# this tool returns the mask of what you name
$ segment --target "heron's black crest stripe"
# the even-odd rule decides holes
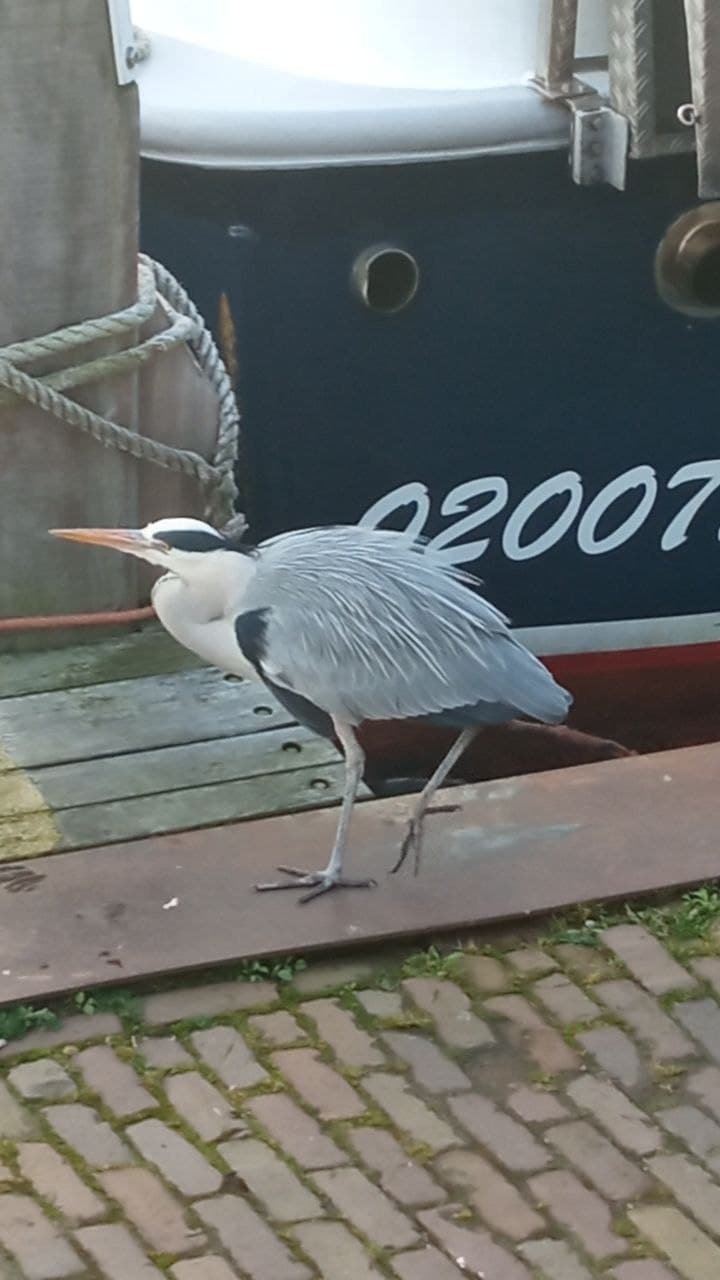
[[[240,614],[235,620],[235,632],[238,644],[244,657],[258,672],[264,679],[261,664],[266,655],[267,618],[269,609],[259,609]]]
[[[300,724],[321,736],[333,740],[335,733],[331,716],[301,695],[278,685],[263,675],[263,681],[281,704]]]
[[[239,539],[227,538],[221,534],[203,530],[187,529],[165,530],[157,536],[170,548],[188,552],[232,551],[246,555],[253,555],[256,549],[248,544],[242,545]]]
[[[225,549],[226,545],[225,540],[221,535],[202,530],[188,529],[177,529],[175,530],[165,530],[158,535],[161,541],[171,548],[188,552],[206,552]]]

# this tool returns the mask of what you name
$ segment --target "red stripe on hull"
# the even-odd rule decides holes
[[[720,740],[720,642],[637,650],[561,655],[544,659],[556,678],[572,692],[574,701],[567,727],[545,726],[519,722],[482,731],[460,764],[457,776],[467,781],[478,781],[582,764],[629,754],[672,749]],[[360,732],[372,775],[382,777],[428,776],[455,736],[453,732],[402,722],[365,722]]]
[[[672,646],[664,646],[641,649],[619,650],[553,655],[542,659],[561,683],[576,674],[629,670],[670,669],[680,667],[688,667],[720,665],[720,641],[714,642]]]

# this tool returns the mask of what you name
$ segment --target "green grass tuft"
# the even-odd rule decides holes
[[[32,1030],[42,1028],[55,1029],[61,1025],[61,1019],[57,1012],[47,1007],[35,1007],[31,1005],[19,1004],[0,1010],[0,1040],[7,1042],[20,1038]]]

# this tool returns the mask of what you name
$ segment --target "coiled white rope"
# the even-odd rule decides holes
[[[110,315],[81,322],[46,335],[0,347],[0,399],[0,410],[20,398],[87,434],[107,448],[116,449],[169,470],[192,476],[206,492],[206,517],[220,527],[233,517],[237,492],[234,475],[239,429],[239,415],[229,376],[213,338],[186,291],[164,266],[144,255],[138,255],[138,299],[132,305]],[[187,341],[217,395],[219,406],[218,433],[211,463],[193,451],[174,448],[133,431],[69,399],[62,392],[146,363],[162,352]],[[90,342],[120,336],[140,327],[153,316],[159,301],[170,322],[168,328],[127,349],[37,377],[22,369],[37,360],[73,352]]]

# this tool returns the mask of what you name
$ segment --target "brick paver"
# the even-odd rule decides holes
[[[684,1059],[693,1055],[694,1049],[692,1042],[663,1010],[654,998],[630,980],[614,980],[597,984],[594,988],[594,994],[615,1014],[626,1024],[630,1032],[635,1034],[639,1041],[646,1046],[658,1061]]]
[[[47,1143],[28,1143],[17,1146],[17,1157],[20,1176],[29,1182],[37,1195],[54,1207],[70,1225],[81,1225],[104,1217],[107,1213],[107,1207],[97,1194],[83,1181],[69,1163]]]
[[[86,1085],[99,1096],[103,1104],[119,1117],[131,1117],[157,1106],[155,1099],[139,1082],[130,1064],[120,1060],[108,1046],[93,1046],[75,1056],[74,1064],[82,1073]]]
[[[216,1016],[249,1009],[257,1009],[272,1003],[277,993],[274,984],[267,982],[254,983],[240,982],[223,982],[181,990],[177,990],[150,996],[144,1001],[144,1019],[149,1026],[164,1026],[192,1018]]]
[[[192,1064],[193,1060],[190,1054],[184,1049],[175,1036],[148,1036],[141,1039],[138,1045],[139,1051],[149,1067],[166,1070]]]
[[[488,1225],[514,1240],[522,1240],[542,1229],[544,1225],[542,1217],[534,1211],[514,1184],[488,1161],[477,1153],[464,1150],[445,1152],[435,1161],[435,1168],[440,1176],[451,1185],[455,1184],[463,1193],[463,1197]]]
[[[720,1126],[696,1107],[685,1105],[666,1109],[659,1113],[659,1119],[668,1132],[683,1141],[690,1151],[709,1166],[714,1172],[720,1174]]]
[[[603,931],[597,947],[526,945],[488,956],[472,950],[443,971],[434,955],[426,973],[379,980],[369,960],[312,965],[287,989],[269,983],[223,982],[146,997],[144,1025],[131,1035],[112,1014],[68,1019],[65,1033],[40,1031],[4,1047],[0,1091],[0,1280],[301,1280],[613,1280],[717,1280],[720,1275],[720,953],[678,958],[643,926],[630,923]]]
[[[224,1143],[219,1147],[220,1154],[232,1170],[238,1174],[248,1187],[252,1195],[261,1202],[268,1214],[278,1222],[294,1221],[322,1216],[323,1211],[319,1200],[299,1179],[280,1156],[265,1143],[248,1138]]]
[[[250,1099],[247,1105],[247,1110],[278,1144],[304,1169],[328,1168],[348,1162],[348,1157],[338,1147],[331,1137],[325,1134],[315,1119],[303,1110],[290,1098],[281,1093]]]
[[[349,1129],[347,1135],[361,1162],[369,1169],[378,1175],[381,1187],[399,1203],[411,1207],[427,1207],[446,1199],[446,1193],[433,1179],[425,1168],[409,1158],[396,1138],[388,1130],[362,1126],[355,1129]]]
[[[626,1251],[628,1241],[611,1230],[612,1211],[606,1200],[588,1188],[570,1171],[563,1169],[555,1169],[536,1176],[530,1182],[530,1188],[539,1206],[545,1207],[558,1224],[577,1238],[586,1252],[599,1259]]]
[[[648,1190],[649,1180],[643,1170],[625,1156],[591,1124],[583,1121],[571,1121],[548,1130],[547,1137],[558,1153],[569,1161],[581,1176],[585,1177],[601,1193],[611,1200],[623,1202]]]
[[[54,1280],[79,1274],[82,1268],[76,1251],[67,1240],[62,1238],[56,1225],[45,1216],[39,1206],[29,1196],[6,1193],[0,1196],[0,1245],[15,1258],[27,1280]]]
[[[293,1258],[287,1246],[257,1213],[240,1197],[227,1195],[199,1202],[196,1207],[199,1216],[206,1225],[216,1231],[222,1244],[236,1265],[255,1280],[310,1280],[311,1273],[307,1267]]]
[[[128,1220],[154,1251],[176,1255],[199,1252],[207,1241],[200,1230],[188,1226],[184,1208],[168,1190],[154,1173],[144,1168],[129,1168],[108,1171],[100,1175],[99,1180],[107,1195],[121,1205]]]
[[[189,1260],[181,1262],[172,1267],[170,1273],[174,1280],[238,1280],[238,1274],[222,1257],[208,1255],[203,1258]]]
[[[183,1136],[155,1118],[132,1125],[127,1131],[129,1136],[143,1158],[156,1166],[166,1179],[184,1195],[189,1197],[208,1194],[218,1190],[223,1180],[218,1170],[211,1165],[202,1153]]]
[[[496,994],[507,989],[511,982],[507,969],[494,957],[481,955],[467,954],[463,960],[463,974],[468,983],[480,993],[485,994]]]
[[[27,1100],[57,1101],[72,1098],[76,1095],[76,1087],[72,1079],[60,1064],[51,1059],[39,1059],[17,1066],[9,1072],[8,1079],[11,1085]]]
[[[317,1267],[322,1280],[336,1280],[340,1276],[345,1280],[381,1280],[380,1273],[371,1261],[371,1257],[361,1244],[342,1223],[334,1222],[301,1223],[294,1231],[294,1235],[304,1252],[310,1257]]]
[[[586,1074],[577,1078],[569,1083],[567,1089],[568,1096],[580,1109],[589,1113],[602,1128],[622,1147],[633,1154],[646,1155],[658,1149],[662,1141],[660,1132],[644,1113],[612,1084]]]
[[[550,1155],[522,1123],[503,1112],[488,1099],[476,1094],[455,1096],[449,1100],[449,1108],[462,1126],[497,1158],[504,1167],[514,1173],[533,1172],[542,1168],[550,1162]]]
[[[80,1245],[91,1257],[100,1269],[102,1276],[108,1280],[160,1280],[162,1273],[146,1255],[144,1250],[125,1225],[118,1223],[83,1228],[77,1232],[75,1238]]]
[[[659,996],[675,990],[691,990],[698,985],[694,977],[676,961],[653,935],[640,925],[619,925],[603,931],[602,944],[616,954],[637,981],[653,994]]]
[[[433,1019],[440,1039],[450,1047],[458,1049],[470,1049],[482,1047],[494,1043],[494,1037],[489,1025],[474,1014],[468,997],[460,987],[450,981],[431,978],[413,978],[405,981],[402,986],[415,1004]]]
[[[637,1047],[630,1037],[618,1027],[610,1026],[600,1026],[579,1033],[577,1037],[578,1042],[594,1059],[599,1068],[624,1088],[632,1089],[643,1081],[643,1063]]]
[[[32,1116],[20,1106],[6,1085],[0,1079],[0,1139],[6,1139],[13,1140],[32,1136],[35,1131],[35,1126]]]
[[[405,1032],[387,1032],[383,1037],[383,1041],[394,1054],[410,1067],[411,1074],[416,1083],[431,1093],[442,1093],[468,1089],[472,1087],[471,1081],[455,1062],[439,1049],[433,1040],[417,1034]]]
[[[73,1149],[77,1155],[94,1168],[101,1169],[133,1163],[133,1158],[130,1149],[118,1134],[91,1108],[81,1104],[61,1104],[46,1109],[44,1113],[47,1121],[57,1135]]]
[[[418,1241],[417,1232],[406,1215],[398,1211],[389,1198],[380,1190],[357,1168],[339,1168],[325,1171],[318,1171],[314,1176],[314,1182],[335,1206],[340,1215],[352,1224],[356,1229],[382,1247],[397,1248],[407,1247]]]
[[[316,1050],[300,1048],[274,1052],[273,1064],[313,1110],[324,1120],[334,1120],[360,1116],[367,1110],[365,1104],[354,1088],[335,1070],[321,1061]]]
[[[592,1280],[591,1273],[565,1240],[544,1239],[535,1241],[529,1241],[519,1247],[520,1254],[550,1280]]]
[[[543,1006],[559,1021],[567,1023],[591,1020],[599,1016],[600,1011],[597,1005],[583,990],[561,973],[555,972],[548,975],[534,984],[533,993]]]
[[[169,1077],[165,1084],[166,1096],[179,1115],[199,1136],[203,1141],[211,1142],[223,1137],[246,1131],[246,1125],[235,1109],[214,1085],[196,1071],[186,1071]]]
[[[401,1077],[379,1073],[367,1078],[364,1082],[365,1089],[385,1112],[394,1126],[411,1140],[437,1151],[457,1144],[460,1140],[454,1130],[419,1096],[411,1091],[406,1081]]]
[[[498,1243],[487,1230],[464,1226],[457,1220],[457,1206],[449,1206],[447,1210],[433,1209],[420,1212],[419,1217],[421,1223],[434,1240],[458,1265],[464,1271],[484,1277],[492,1276],[494,1280],[531,1280],[530,1272],[511,1250]]]
[[[293,1044],[297,1041],[307,1037],[294,1016],[285,1010],[279,1010],[271,1013],[254,1015],[249,1018],[248,1025],[250,1029],[263,1037],[267,1042],[275,1047],[285,1047]]]
[[[720,1273],[720,1248],[686,1216],[674,1207],[657,1205],[643,1205],[629,1209],[629,1216],[642,1235],[664,1254],[686,1280],[715,1280]]]
[[[705,1067],[686,1076],[686,1086],[689,1093],[695,1095],[700,1101],[705,1109],[709,1111],[716,1119],[720,1119],[720,1068],[714,1067]]]
[[[357,1026],[350,1013],[335,1000],[325,998],[304,1003],[301,1008],[301,1012],[312,1020],[320,1036],[332,1049],[337,1058],[343,1065],[354,1068],[376,1067],[384,1064],[384,1055],[377,1044],[369,1034]]]
[[[683,1001],[676,1007],[676,1017],[694,1039],[702,1045],[715,1061],[720,1062],[720,1008],[714,999],[704,999]]]
[[[566,1043],[557,1028],[547,1023],[539,1010],[521,995],[496,996],[486,1001],[486,1007],[490,1012],[507,1020],[515,1034],[514,1039],[519,1038],[526,1048],[535,1065],[541,1072],[549,1074],[578,1069],[580,1062],[579,1054]]]
[[[611,1271],[612,1280],[677,1280],[677,1273],[670,1270],[665,1264],[654,1258],[643,1258],[622,1263]]]
[[[217,1026],[212,1028],[193,1033],[191,1037],[193,1046],[203,1062],[217,1075],[225,1086],[230,1089],[248,1089],[268,1079],[268,1073],[256,1059],[248,1045],[235,1029],[225,1026]]]
[[[544,1124],[569,1117],[568,1109],[558,1099],[556,1095],[538,1087],[521,1086],[509,1093],[507,1101],[509,1108],[523,1120],[529,1123]]]

